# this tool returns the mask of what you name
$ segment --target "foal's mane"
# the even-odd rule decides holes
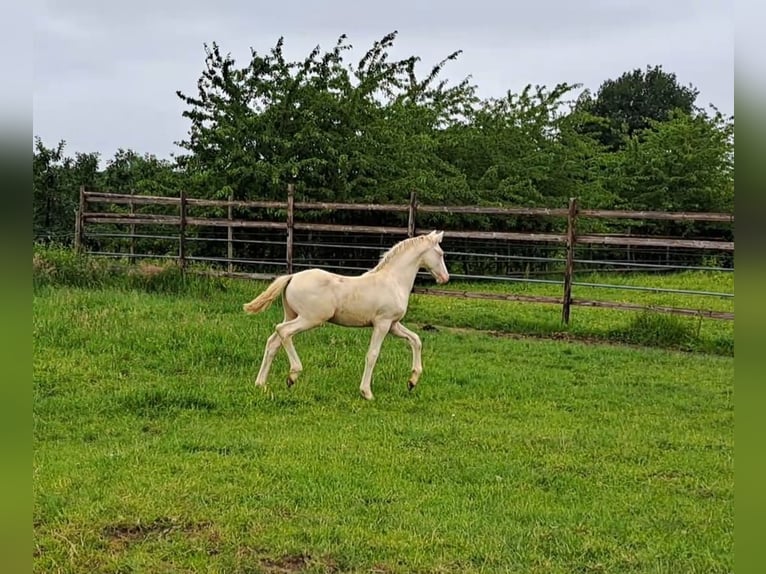
[[[409,250],[426,242],[430,239],[429,235],[420,235],[400,241],[382,255],[377,265],[368,272],[374,272],[379,271],[387,266],[394,259],[400,254]]]

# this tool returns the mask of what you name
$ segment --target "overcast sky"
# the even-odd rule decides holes
[[[36,5],[34,19],[33,131],[49,146],[66,139],[68,152],[100,152],[105,160],[121,147],[166,158],[180,150],[173,143],[186,137],[189,123],[180,115],[184,108],[175,90],[193,95],[204,64],[204,43],[217,42],[223,53],[230,52],[240,66],[248,61],[250,47],[265,53],[284,35],[286,57],[302,60],[316,44],[329,50],[340,34],[347,33],[355,61],[385,33],[399,30],[392,57],[420,56],[423,71],[456,49],[464,53],[444,69],[443,76],[458,81],[470,74],[481,97],[499,96],[532,83],[552,87],[559,82],[580,83],[594,91],[605,80],[648,65],[661,65],[665,71],[675,73],[681,85],[693,84],[700,92],[697,105],[713,104],[726,114],[733,114],[734,54],[733,9],[731,0],[549,0],[526,3],[495,0],[443,0],[421,3],[410,0],[363,1],[357,0],[281,0],[266,2],[259,0],[132,0],[128,2],[99,2],[95,0],[43,1]]]

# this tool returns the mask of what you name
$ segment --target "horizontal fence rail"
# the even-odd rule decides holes
[[[235,265],[254,265],[280,268],[289,273],[298,268],[318,267],[341,270],[362,271],[370,267],[346,264],[368,260],[343,257],[336,262],[316,264],[310,259],[296,257],[296,248],[350,249],[382,253],[392,242],[377,246],[345,242],[345,235],[409,237],[432,230],[418,226],[418,214],[521,216],[533,218],[558,218],[565,229],[561,232],[461,230],[445,230],[445,238],[497,244],[534,245],[536,249],[555,249],[558,256],[514,255],[507,253],[481,253],[462,250],[446,251],[447,256],[482,259],[490,264],[506,261],[530,264],[551,264],[560,269],[561,279],[532,278],[533,274],[550,275],[551,271],[523,271],[495,275],[455,272],[452,278],[538,283],[562,286],[562,296],[481,292],[415,287],[414,293],[465,298],[530,302],[561,305],[562,322],[569,323],[571,306],[634,310],[645,310],[715,319],[733,320],[735,314],[720,311],[583,299],[572,297],[572,287],[620,289],[732,298],[733,294],[681,289],[668,289],[575,281],[575,267],[585,264],[598,266],[608,263],[631,270],[672,270],[680,267],[668,264],[622,261],[607,262],[575,255],[576,248],[584,246],[606,249],[616,246],[630,250],[666,249],[669,257],[670,250],[709,251],[732,255],[734,241],[625,234],[577,233],[578,223],[583,220],[613,219],[647,221],[698,222],[733,224],[733,214],[711,213],[578,209],[577,199],[570,200],[568,208],[534,208],[491,206],[440,206],[419,204],[413,191],[408,204],[381,204],[296,201],[294,185],[288,185],[286,201],[253,201],[188,198],[183,192],[177,197],[126,194],[80,189],[79,207],[76,218],[74,243],[77,251],[108,257],[129,257],[133,259],[152,257],[177,259],[182,270],[191,261],[225,265],[229,276],[264,279],[276,277],[279,273],[248,273],[234,270]],[[319,213],[336,211],[407,215],[406,225],[358,225],[296,220],[296,214],[303,212]],[[135,252],[136,240],[176,242],[177,252],[154,255]],[[129,253],[86,248],[86,243],[100,238],[123,238],[129,241]],[[208,241],[227,244],[226,256],[195,255],[189,252],[189,246]],[[236,245],[281,251],[283,259],[234,256]],[[234,210],[278,210],[279,220],[268,219],[234,217]],[[296,232],[338,235],[340,240],[321,242],[296,239]],[[225,217],[189,215],[189,211],[200,208],[226,209]],[[130,233],[88,231],[95,225],[129,226]],[[175,213],[136,213],[136,206],[174,208]],[[269,234],[261,239],[234,237],[236,229],[246,233],[261,232]],[[717,265],[686,265],[682,269],[731,270]],[[211,233],[226,228],[226,237],[199,235],[206,229]],[[154,232],[136,233],[136,226],[155,226]],[[177,228],[177,235],[155,230],[157,226]],[[101,210],[91,208],[96,205],[104,206]]]

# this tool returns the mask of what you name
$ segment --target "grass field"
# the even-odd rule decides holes
[[[478,305],[476,301],[457,298],[443,298],[438,302],[421,303],[425,298],[413,298],[409,318],[416,321],[541,336],[566,336],[576,338],[639,344],[728,355],[734,353],[734,322],[677,315],[572,306],[569,327],[561,325],[561,305],[484,300]],[[734,312],[734,298],[621,289],[617,286],[644,287],[734,294],[734,274],[730,272],[686,272],[666,275],[605,275],[591,274],[577,279],[582,283],[615,285],[615,289],[574,285],[572,293],[574,299],[597,300],[682,308]],[[452,281],[441,289],[461,291],[497,292],[509,294],[561,296],[562,289],[560,285],[517,283],[463,283]]]
[[[34,572],[547,572],[732,572],[733,524],[733,357],[727,355],[529,338],[509,338],[444,327],[500,327],[500,312],[486,302],[452,300],[457,312],[447,313],[444,298],[413,297],[410,323],[438,324],[437,330],[422,330],[424,371],[419,387],[408,393],[409,349],[402,340],[386,338],[373,382],[374,402],[362,401],[357,390],[370,331],[328,326],[299,335],[295,343],[306,370],[295,387],[285,387],[286,357],[278,354],[267,393],[252,387],[266,337],[282,314],[278,305],[261,316],[244,316],[240,307],[264,285],[246,282],[190,280],[186,288],[139,277],[82,288],[62,271],[59,285],[38,281],[34,296],[33,424]],[[577,324],[584,324],[590,312],[601,321],[589,334],[627,330],[635,314],[576,308]],[[526,309],[524,321],[535,324],[531,305],[498,303],[504,309]],[[721,326],[697,340],[726,339]]]

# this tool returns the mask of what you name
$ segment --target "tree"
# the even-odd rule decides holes
[[[101,175],[101,185],[113,191],[120,193],[130,193],[152,195],[176,195],[183,186],[184,174],[178,170],[174,164],[167,160],[162,160],[151,154],[140,154],[133,150],[120,148],[111,159],[107,160],[106,167]]]
[[[647,128],[631,137],[626,148],[616,156],[613,184],[625,207],[650,210],[732,212],[733,208],[734,158],[734,121],[716,110],[713,114],[675,112],[665,122],[651,121]]]
[[[561,84],[550,89],[528,86],[518,94],[508,92],[504,98],[492,99],[481,102],[466,124],[451,127],[443,133],[441,155],[466,174],[469,185],[475,192],[474,199],[518,205],[535,206],[565,205],[569,197],[580,196],[584,205],[602,206],[609,201],[598,184],[597,158],[602,151],[597,141],[577,129],[587,114],[576,110],[565,111],[563,97],[577,86]]]
[[[695,111],[695,102],[699,93],[696,87],[679,85],[675,74],[663,71],[660,65],[645,70],[637,69],[625,73],[615,80],[609,79],[602,83],[594,97],[587,90],[583,92],[578,103],[578,108],[589,113],[596,117],[583,129],[597,135],[601,142],[613,150],[621,149],[627,140],[635,134],[659,122],[667,121],[675,110],[690,114]]]
[[[39,137],[35,137],[33,155],[33,174],[32,195],[33,217],[33,234],[35,238],[64,243],[70,243],[74,233],[75,214],[78,204],[80,185],[95,185],[98,179],[98,167],[99,159],[97,153],[76,153],[74,157],[65,156],[66,141],[61,140],[55,147],[47,148]]]
[[[657,67],[633,71],[603,83],[595,96],[585,91],[575,103],[564,100],[577,85],[559,84],[550,89],[538,86],[479,101],[468,78],[453,85],[440,77],[444,68],[461,54],[456,50],[421,75],[416,55],[394,60],[389,54],[397,35],[395,31],[376,41],[357,63],[343,60],[351,46],[343,34],[328,52],[316,47],[303,60],[287,61],[282,37],[267,53],[251,52],[249,61],[240,67],[214,43],[205,47],[204,68],[194,96],[176,92],[185,105],[184,116],[191,122],[187,139],[178,143],[185,151],[172,162],[120,148],[100,172],[98,154],[64,155],[64,141],[49,149],[37,138],[34,150],[34,223],[36,235],[71,237],[80,184],[136,194],[175,195],[183,188],[190,196],[244,199],[284,199],[286,183],[296,183],[298,200],[403,203],[415,188],[422,203],[463,205],[496,204],[562,208],[570,197],[577,197],[581,207],[719,211],[731,209],[733,198],[733,120],[695,108],[696,89],[678,85],[676,78]],[[550,230],[561,221],[420,212],[419,225],[505,230]],[[324,222],[405,226],[407,216],[397,212],[311,213],[301,210],[301,218],[321,217]],[[282,218],[284,214],[251,210],[234,216]],[[194,213],[224,217],[226,209],[194,207]],[[256,251],[263,257],[265,246],[245,244],[241,249]],[[141,212],[165,207],[140,207]],[[224,233],[215,229],[204,234]]]
[[[443,67],[460,54],[455,52],[437,64],[425,78],[419,79],[415,71],[416,56],[390,62],[388,52],[396,36],[396,31],[377,41],[356,65],[345,65],[342,54],[351,47],[342,34],[333,49],[323,53],[318,46],[301,62],[289,62],[284,58],[282,37],[267,55],[251,51],[251,61],[239,69],[229,55],[223,56],[216,43],[206,49],[205,69],[198,83],[197,97],[176,93],[189,108],[182,113],[192,122],[188,139],[178,143],[190,153],[179,158],[180,166],[218,196],[233,194],[236,198],[269,197],[283,198],[286,182],[298,181],[302,195],[317,199],[353,199],[402,200],[413,185],[420,185],[440,195],[466,186],[459,173],[433,153],[435,129],[450,125],[469,112],[474,88],[466,80],[454,86],[436,81]]]

